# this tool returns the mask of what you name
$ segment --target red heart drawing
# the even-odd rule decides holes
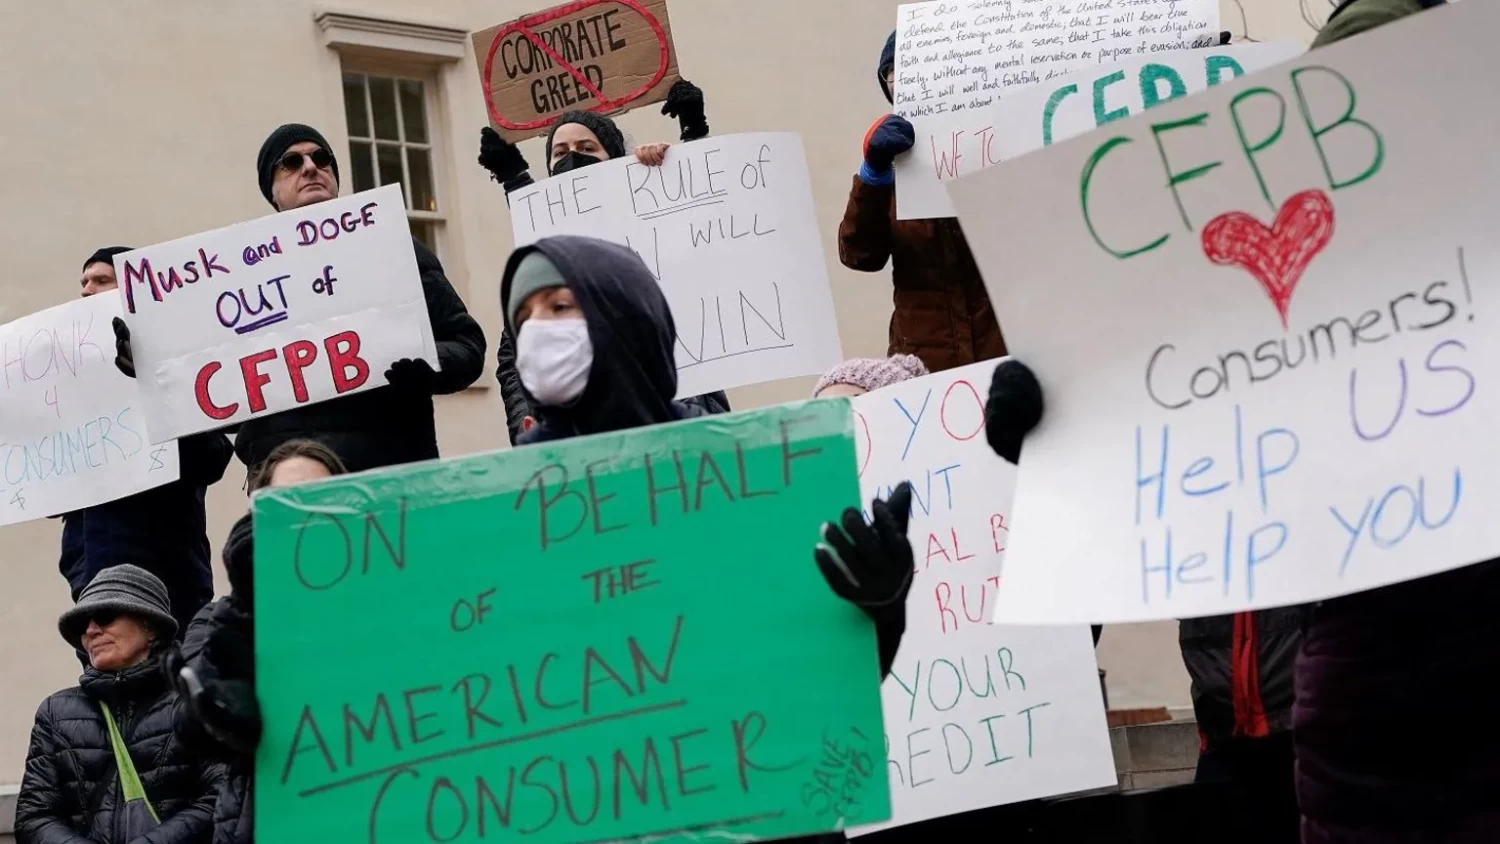
[[[482,86],[487,108],[494,123],[504,128],[514,130],[529,130],[550,126],[559,114],[522,124],[510,121],[498,112],[492,98],[492,75],[495,56],[506,36],[519,32],[537,46],[599,101],[597,105],[586,110],[606,114],[649,93],[666,75],[670,65],[670,50],[664,28],[659,20],[637,0],[579,0],[515,21],[496,34],[486,55],[482,75]],[[626,6],[644,19],[656,38],[661,50],[658,70],[644,85],[613,100],[608,99],[596,86],[552,47],[544,43],[530,28],[605,3],[614,3]]]
[[[1229,212],[1213,219],[1203,230],[1201,240],[1204,253],[1213,264],[1242,267],[1258,280],[1280,315],[1284,330],[1287,326],[1290,301],[1304,271],[1312,260],[1330,241],[1334,230],[1334,208],[1328,196],[1322,190],[1312,189],[1295,194],[1286,200],[1270,228],[1245,212]]]

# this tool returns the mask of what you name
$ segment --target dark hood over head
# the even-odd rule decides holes
[[[557,235],[516,250],[508,261],[501,287],[501,301],[508,301],[513,278],[520,261],[535,250],[551,260],[575,295],[586,320],[594,355],[588,384],[577,402],[569,408],[544,408],[521,386],[539,424],[521,439],[526,443],[628,429],[697,415],[691,407],[676,401],[677,375],[674,352],[675,325],[666,300],[655,279],[638,255],[627,247],[592,238]]]
[[[885,79],[887,72],[894,68],[896,48],[896,31],[893,30],[883,48],[877,69],[877,80],[888,101],[893,102],[893,92],[887,84]]]

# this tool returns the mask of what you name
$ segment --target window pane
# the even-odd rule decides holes
[[[434,212],[438,210],[435,195],[430,157],[430,151],[408,147],[407,151],[410,180],[410,206],[412,210],[420,210]]]
[[[347,125],[351,137],[369,137],[369,124],[366,109],[362,74],[347,74],[343,74],[343,88]]]
[[[353,183],[355,193],[375,188],[372,154],[370,144],[351,141],[350,145]]]
[[[423,85],[420,81],[405,79],[398,81],[398,89],[406,142],[427,143],[428,139],[425,117]]]
[[[436,238],[436,224],[431,221],[409,220],[411,234],[436,254],[438,253]]]
[[[394,81],[390,78],[368,77],[376,139],[399,140],[398,126],[395,109],[396,105]]]
[[[403,184],[400,146],[394,145],[383,145],[376,145],[380,185]],[[410,191],[404,191],[409,203]]]

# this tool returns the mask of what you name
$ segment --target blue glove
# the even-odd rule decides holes
[[[888,173],[891,169],[896,156],[910,151],[914,147],[915,135],[913,126],[905,118],[892,114],[883,118],[874,125],[867,134],[864,146],[864,159],[870,170],[878,174]]]

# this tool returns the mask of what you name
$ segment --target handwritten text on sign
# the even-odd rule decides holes
[[[257,827],[264,839],[293,844],[349,840],[474,842],[525,838],[542,844],[647,837],[652,840],[767,839],[818,832],[889,817],[887,774],[881,762],[878,654],[869,618],[829,590],[811,557],[820,524],[858,501],[849,408],[845,402],[814,402],[382,472],[256,497],[258,694],[267,727],[257,762]],[[369,608],[386,607],[402,616],[401,636],[390,636],[390,618]]]
[[[586,0],[561,5],[473,34],[472,41],[491,125],[506,138],[514,142],[546,132],[559,116],[573,109],[612,113],[662,100],[675,82],[680,80],[665,0]]]
[[[391,185],[116,256],[115,265],[153,443],[384,385],[385,368],[400,358],[422,358],[437,367],[436,353],[399,185]]]
[[[990,625],[990,609],[1002,580],[1002,564],[1009,538],[1015,468],[996,456],[985,440],[982,394],[987,390],[996,362],[988,361],[903,383],[854,399],[856,440],[864,500],[887,496],[901,481],[910,480],[915,488],[909,535],[916,558],[916,574],[908,602],[906,632],[892,672],[883,685],[887,764],[892,775],[893,819],[887,824],[864,828],[866,832],[990,806],[1111,785],[1115,775],[1089,628]]]
[[[118,300],[102,294],[55,307],[0,326],[0,525],[60,514],[117,499],[179,479],[178,447],[175,441],[153,446],[148,442],[137,383],[116,370],[111,319],[121,313]]]
[[[900,5],[897,28],[895,113],[912,120],[991,106],[1009,91],[1043,82],[1076,69],[1114,62],[1122,59],[1216,43],[1218,34],[1218,5],[1216,0],[1166,0],[1125,4],[1109,0],[945,0]]]
[[[944,183],[1179,98],[1279,63],[1304,52],[1300,42],[1287,41],[1241,44],[1167,52],[1079,70],[1010,94],[986,109],[962,111],[918,120],[913,153],[897,159],[898,211],[902,219],[954,216]]]
[[[1500,23],[1500,8],[1472,3],[1443,7],[1037,153],[1022,167],[997,167],[951,184],[950,192],[986,277],[1008,280],[989,288],[1017,350],[1036,370],[1047,392],[1047,416],[1025,447],[1010,554],[996,617],[1051,623],[1171,618],[1307,602],[1409,579],[1492,557],[1500,550],[1500,529],[1492,517],[1500,466],[1488,444],[1499,408],[1490,385],[1499,377],[1492,313],[1500,255],[1489,221],[1500,183],[1500,163],[1488,152],[1500,120],[1467,107],[1486,90],[1498,62],[1484,36]]]
[[[832,300],[802,144],[799,136],[788,134],[749,134],[715,138],[671,148],[664,166],[651,168],[632,158],[606,162],[548,180],[510,196],[515,240],[519,246],[549,235],[574,234],[601,238],[630,246],[639,254],[668,297],[678,334],[679,395],[686,396],[825,371],[841,359]]]

